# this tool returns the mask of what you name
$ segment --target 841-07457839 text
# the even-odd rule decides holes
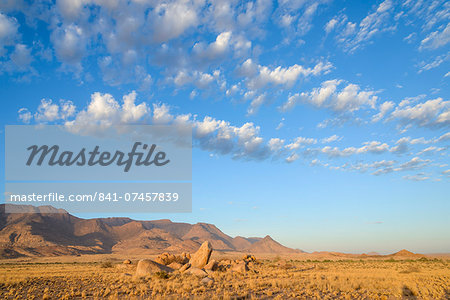
[[[180,198],[179,193],[163,192],[127,192],[123,193],[111,192],[97,192],[85,194],[71,194],[67,195],[62,193],[52,193],[41,194],[37,193],[23,194],[9,194],[10,202],[97,202],[95,201],[104,202],[117,202],[121,201],[132,202],[177,202]]]

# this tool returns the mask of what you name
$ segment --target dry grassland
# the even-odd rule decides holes
[[[209,277],[215,281],[203,284],[200,278],[193,275],[176,273],[166,274],[159,273],[145,278],[133,278],[136,261],[129,267],[123,265],[117,260],[90,262],[68,262],[66,258],[61,262],[0,262],[0,299],[178,299],[182,298],[201,299],[336,299],[450,299],[450,261],[445,259],[405,260],[401,261],[387,260],[305,261],[287,259],[274,258],[262,260],[251,267],[249,271],[243,274],[226,271],[215,271]]]

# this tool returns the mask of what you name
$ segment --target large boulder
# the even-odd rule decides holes
[[[201,283],[206,285],[211,286],[214,284],[214,279],[213,279],[209,277],[206,277],[202,279],[201,282]]]
[[[201,277],[204,277],[208,275],[205,271],[199,268],[193,267],[192,267],[186,271],[189,274]]]
[[[166,265],[166,266],[170,264],[175,261],[176,261],[176,256],[172,254],[166,252],[161,254],[155,259],[155,263],[156,262],[160,264]]]
[[[205,241],[200,247],[194,254],[193,253],[189,262],[190,263],[192,267],[200,268],[200,269],[207,265],[212,252],[212,247],[209,241]]]
[[[244,273],[245,273],[250,270],[249,269],[247,263],[244,261],[234,261],[233,263],[232,261],[231,268],[229,269],[231,272]]]
[[[189,253],[184,252],[180,255],[176,256],[176,260],[175,260],[176,262],[181,264],[183,265],[189,262],[189,261],[191,257]]]
[[[186,264],[182,266],[179,270],[181,273],[186,271],[187,270],[191,267],[191,264],[190,263],[186,263]]]
[[[158,263],[154,261],[147,259],[143,259],[138,262],[135,274],[135,276],[140,277],[149,275],[154,274],[154,273],[163,271],[169,273],[173,271],[173,269],[164,265]]]
[[[183,265],[175,261],[175,262],[170,263],[168,266],[169,267],[175,270],[179,270]]]
[[[205,265],[204,270],[206,271],[210,270],[211,271],[216,271],[218,267],[218,264],[216,260],[213,259],[209,261],[207,265]]]

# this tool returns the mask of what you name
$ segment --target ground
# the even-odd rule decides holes
[[[122,258],[110,256],[91,256],[86,259],[82,257],[70,257],[46,259],[0,260],[0,299],[178,299],[182,298],[201,299],[296,299],[450,299],[450,259],[384,260],[302,260],[291,257],[257,257],[259,263],[252,266],[246,274],[216,271],[210,276],[215,282],[207,284],[201,282],[201,278],[185,274],[157,274],[144,278],[137,279],[132,276],[137,260],[132,260],[132,267],[123,266]]]

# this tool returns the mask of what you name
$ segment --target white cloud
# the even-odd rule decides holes
[[[177,37],[184,33],[188,28],[196,26],[198,22],[197,9],[196,2],[185,0],[161,3],[154,8],[154,12],[151,16],[154,23],[154,40],[158,42],[164,42]]]
[[[423,173],[417,173],[419,174],[411,175],[406,175],[402,177],[403,179],[415,181],[424,181],[429,179],[430,178]]]
[[[165,103],[154,104],[152,113],[145,102],[136,105],[136,93],[132,92],[124,96],[121,105],[111,94],[102,94],[97,92],[91,95],[91,100],[85,109],[77,112],[72,102],[64,100],[60,101],[59,105],[49,100],[43,99],[35,115],[36,123],[61,121],[70,132],[81,134],[95,134],[104,129],[121,124],[173,124],[182,128],[192,127],[195,145],[205,150],[220,154],[229,154],[234,158],[261,160],[271,157],[279,157],[284,149],[284,140],[277,138],[272,138],[266,143],[259,133],[261,128],[250,122],[245,123],[241,126],[233,126],[227,121],[215,119],[206,115],[203,120],[197,120],[195,116],[189,114],[175,115],[170,112],[170,107]],[[25,107],[19,110],[19,118],[26,123],[32,119],[32,115]]]
[[[365,106],[368,106],[374,109],[377,98],[376,93],[377,92],[361,90],[359,86],[355,84],[349,84],[338,92],[337,91],[337,87],[344,81],[340,80],[330,80],[322,83],[321,87],[313,89],[310,93],[298,93],[289,97],[287,102],[284,103],[280,108],[283,112],[291,109],[299,103],[307,103],[320,108],[328,108],[337,112],[352,112],[360,109]]]
[[[86,49],[87,38],[83,29],[75,24],[64,26],[59,27],[52,33],[51,38],[55,49],[56,55],[60,61],[67,64],[76,65],[80,63],[85,53]]]
[[[389,150],[389,146],[385,143],[382,143],[378,141],[371,141],[369,142],[365,142],[362,146],[358,148],[352,147],[348,147],[341,150],[337,147],[326,146],[318,150],[322,153],[325,154],[331,158],[340,157],[345,157],[357,154],[371,153],[376,154],[380,154],[385,152]]]
[[[227,31],[221,33],[217,36],[215,41],[210,44],[206,46],[201,42],[194,44],[193,51],[200,64],[204,64],[206,60],[207,61],[212,61],[217,60],[223,58],[227,55],[243,56],[248,53],[252,45],[251,41],[249,41],[241,35],[237,36],[233,35],[231,31]],[[234,51],[231,53],[232,49]]]
[[[324,28],[324,29],[328,35],[337,25],[338,24],[338,20],[334,18],[332,19],[326,23],[325,27]]]
[[[313,138],[312,138],[299,137],[295,138],[293,142],[285,146],[287,149],[292,150],[296,150],[307,145],[315,144],[317,143],[317,139]]]
[[[271,138],[268,143],[268,145],[269,149],[273,152],[277,152],[283,149],[284,143],[285,141],[283,139],[277,138]]]
[[[446,45],[450,42],[450,24],[446,24],[448,25],[440,31],[435,31],[430,33],[426,38],[422,40],[420,45],[419,50],[428,49],[432,49],[430,50],[436,49],[442,47]]]
[[[4,50],[4,47],[10,45],[14,44],[14,42],[17,36],[18,30],[18,25],[17,21],[14,17],[10,17],[0,12],[0,55],[2,55]]]
[[[261,94],[261,95],[256,96],[251,102],[249,107],[247,111],[248,115],[251,115],[256,113],[260,106],[266,102],[267,100],[267,98],[265,94]]]
[[[395,30],[395,26],[392,26],[390,21],[394,8],[393,4],[391,0],[386,0],[380,4],[375,11],[369,14],[357,25],[347,20],[347,16],[343,15],[336,17],[332,23],[328,27],[328,25],[324,28],[330,32],[334,29],[337,33],[337,40],[344,50],[351,53],[362,47],[368,43],[377,35],[383,32]]]
[[[402,137],[404,138],[400,138],[396,143],[398,145],[393,147],[389,150],[394,153],[401,154],[405,153],[409,151],[409,144],[411,144],[411,141],[409,137]]]
[[[395,168],[394,167],[394,171],[403,171],[412,170],[421,169],[428,165],[431,161],[429,160],[423,160],[418,157],[415,157],[408,161]]]
[[[14,51],[11,55],[10,58],[11,60],[17,68],[17,69],[22,71],[27,69],[33,59],[31,55],[31,49],[29,49],[26,45],[22,44],[16,44],[15,47]]]
[[[436,138],[436,142],[442,142],[450,140],[450,132],[448,132],[442,135],[437,139]]]
[[[444,147],[440,147],[430,146],[417,153],[417,155],[431,155],[435,153],[440,152],[446,149]]]
[[[286,0],[278,2],[278,8],[275,14],[278,21],[279,26],[286,30],[286,34],[291,38],[294,36],[304,36],[310,31],[313,26],[313,19],[317,13],[319,5],[328,1],[313,1],[309,0],[303,1],[297,1]]]
[[[286,158],[286,162],[289,163],[291,163],[297,160],[298,160],[299,156],[297,153],[294,153],[292,154]]]
[[[22,122],[26,124],[30,123],[31,119],[32,119],[32,115],[30,111],[26,108],[20,108],[18,112],[19,116],[19,118]]]
[[[424,71],[431,70],[431,69],[439,67],[441,64],[449,60],[450,58],[450,52],[446,53],[448,54],[441,55],[434,58],[433,61],[432,61],[428,63],[423,62],[421,63],[421,67],[418,73],[422,73]]]
[[[75,114],[76,107],[74,105],[71,100],[60,100],[59,105],[57,103],[53,103],[51,99],[42,99],[37,111],[34,116],[35,120],[39,122],[53,122],[59,120],[65,120]]]
[[[160,125],[166,125],[170,123],[174,118],[169,112],[169,106],[165,104],[154,104],[153,107],[153,124]]]
[[[226,81],[221,79],[221,74],[219,70],[214,70],[211,74],[209,73],[198,71],[191,71],[184,69],[178,71],[175,76],[167,78],[168,80],[173,82],[178,88],[183,86],[192,84],[196,86],[197,88],[202,90],[210,88],[211,84],[215,81],[221,89]]]
[[[135,104],[136,94],[134,91],[129,94],[125,95],[122,100],[123,104],[121,106],[114,98],[111,94],[103,94],[98,92],[91,94],[91,100],[86,109],[75,113],[68,113],[74,116],[74,120],[69,120],[64,123],[69,130],[76,133],[89,134],[103,128],[108,128],[116,124],[134,124],[139,123],[144,120],[146,116],[151,112],[146,103],[142,103],[138,105]],[[65,110],[70,112],[76,109],[68,108]],[[156,116],[161,118],[161,109]]]
[[[387,102],[383,102],[379,107],[379,113],[373,116],[372,118],[372,122],[377,122],[384,118],[385,115],[394,108],[394,103],[391,101],[385,101]]]
[[[254,77],[250,77],[247,84],[250,89],[259,89],[264,87],[268,85],[285,85],[289,87],[293,85],[301,76],[306,77],[312,75],[316,76],[329,71],[332,67],[331,63],[327,62],[327,63],[320,62],[313,67],[315,68],[306,68],[300,65],[296,64],[289,67],[283,67],[279,66],[273,69],[268,68],[270,67],[258,65],[257,68],[258,69],[257,73]],[[247,60],[242,67],[247,71],[253,70],[252,61]]]
[[[148,108],[146,103],[145,102],[138,104],[140,105],[135,105],[135,103],[137,95],[135,91],[134,91],[129,94],[124,96],[123,97],[123,102],[121,120],[122,123],[133,123],[141,119],[147,114],[149,113],[149,108]],[[155,110],[154,113],[155,115]]]
[[[445,101],[441,98],[437,98],[435,99],[426,101],[426,102],[419,103],[413,106],[408,104],[402,105],[397,106],[395,110],[391,114],[389,119],[396,119],[400,120],[400,122],[408,124],[414,124],[418,126],[425,127],[448,127],[450,124],[450,101]]]
[[[343,138],[336,135],[332,135],[332,136],[325,138],[324,138],[320,141],[323,143],[329,143],[341,140]]]

